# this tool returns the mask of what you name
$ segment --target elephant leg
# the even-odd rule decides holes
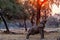
[[[29,36],[32,34],[28,33],[26,37],[26,39],[29,39]]]
[[[26,39],[29,39],[30,34],[31,36],[32,30],[30,28],[27,34]]]

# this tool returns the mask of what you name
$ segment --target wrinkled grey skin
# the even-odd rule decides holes
[[[60,37],[58,37],[57,40],[60,40]]]
[[[41,35],[41,30],[45,28],[43,26],[39,27],[41,26],[37,27],[33,27],[29,29],[27,34],[26,39],[30,39],[29,38],[30,35],[34,35],[40,33]]]
[[[39,27],[33,27],[29,29],[27,34],[26,39],[29,39],[30,34],[31,35],[38,34],[39,32]]]
[[[42,23],[41,21],[38,27],[33,27],[29,29],[27,34],[26,39],[30,39],[29,38],[30,35],[34,35],[40,33],[41,35],[42,29],[44,32],[44,29],[46,21],[42,21]]]

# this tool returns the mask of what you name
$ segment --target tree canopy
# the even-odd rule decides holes
[[[5,15],[7,15],[14,18],[22,18],[22,19],[26,16],[27,19],[28,17],[27,11],[26,13],[22,4],[18,4],[17,5],[16,0],[0,0],[0,10],[1,8],[4,13],[3,15],[7,16]]]

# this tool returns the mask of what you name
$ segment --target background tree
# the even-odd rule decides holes
[[[16,0],[0,0],[0,8],[4,12],[2,14],[6,19],[11,20],[13,18],[13,19],[24,19],[25,17],[26,16],[26,18],[28,18],[28,14],[26,12],[24,12],[25,11],[24,8],[22,4],[18,4],[18,3],[16,3]],[[7,31],[10,29],[7,30]],[[24,16],[24,15],[26,15]],[[6,29],[7,29],[8,27]],[[4,20],[5,20],[5,19]],[[6,21],[5,21],[6,22]]]

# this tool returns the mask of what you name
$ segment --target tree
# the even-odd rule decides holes
[[[33,8],[33,10],[35,10],[35,11],[34,11],[35,13],[32,12],[32,18],[33,18],[32,20],[35,19],[33,18],[34,15],[33,14],[35,14],[36,15],[36,24],[37,26],[40,27],[39,32],[41,32],[41,39],[44,39],[44,28],[45,28],[45,24],[46,24],[47,18],[49,16],[47,14],[48,12],[47,12],[49,8],[47,8],[49,5],[48,5],[48,0],[36,0],[36,3],[35,0],[33,1],[33,0],[31,0],[31,2],[30,2],[31,4],[29,6],[31,6],[31,8],[30,11],[33,11],[31,10]],[[30,32],[28,32],[27,37],[28,37],[27,39],[30,38],[28,36],[30,36],[32,34],[32,29],[34,29],[34,28],[32,28],[30,29],[31,31]],[[44,25],[41,27],[40,24]],[[41,14],[43,14],[43,16]],[[42,20],[42,22],[40,20]],[[34,9],[34,8],[36,8]],[[27,3],[28,3],[28,2]],[[32,4],[33,4],[33,5]],[[47,9],[46,8],[47,8]],[[36,9],[36,10],[35,9]],[[35,14],[36,13],[36,14]],[[34,32],[35,32],[35,31]]]
[[[36,9],[34,9],[35,7],[33,3],[32,5],[30,0],[27,1],[25,1],[24,5],[25,9],[28,13],[30,15],[30,19],[32,26],[34,25],[34,21],[32,20],[35,20]],[[27,8],[26,9],[26,7],[27,7]]]
[[[6,32],[9,33],[9,29],[7,25],[6,21],[2,14],[2,12],[0,12],[0,15],[4,23],[6,28]],[[1,10],[0,9],[0,11],[1,11]]]
[[[14,18],[15,19],[17,18],[17,19],[24,19],[25,20],[25,18],[27,19],[28,15],[27,12],[25,12],[23,5],[21,3],[20,4],[16,3],[16,0],[0,0],[0,9],[3,11],[3,14],[2,15],[6,18],[7,17],[7,19],[9,19],[10,20],[10,18]],[[15,17],[17,17],[15,18]],[[8,28],[8,27],[6,29]],[[26,16],[26,17],[25,17]],[[5,19],[4,19],[5,20]],[[25,23],[25,22],[24,22]]]
[[[9,8],[9,9],[12,8],[12,5],[10,1],[8,0],[0,0],[0,15],[4,23],[6,28],[6,32],[9,33],[9,29],[6,22],[5,18],[3,16],[4,13],[8,13],[8,9],[7,8]]]

